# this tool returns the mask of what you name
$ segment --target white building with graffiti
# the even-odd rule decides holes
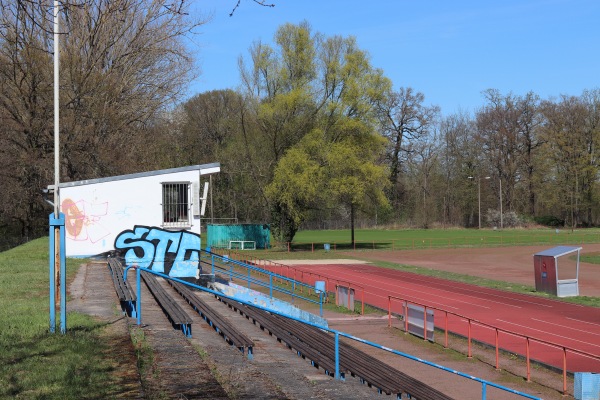
[[[66,257],[87,257],[115,250],[124,250],[130,259],[162,272],[167,252],[174,259],[187,260],[195,258],[189,251],[200,250],[201,217],[204,212],[208,191],[208,184],[211,175],[220,172],[220,163],[207,164],[65,183],[60,183],[60,211],[65,214]],[[185,273],[173,271],[177,275],[185,277]]]

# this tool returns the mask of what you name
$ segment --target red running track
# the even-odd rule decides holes
[[[330,286],[335,285],[334,281],[347,281],[356,289],[355,300],[361,300],[363,287],[365,303],[388,310],[388,294],[461,315],[507,331],[553,343],[597,356],[596,358],[567,351],[567,370],[571,372],[600,372],[600,309],[551,300],[529,295],[518,294],[378,267],[367,265],[345,265],[329,264],[325,265],[295,265],[288,270],[275,271],[310,284],[327,277],[331,278]],[[530,358],[563,370],[563,350],[530,339]],[[498,337],[500,349],[526,356],[526,339],[500,332]],[[471,323],[471,336],[475,340],[495,345],[495,330]],[[448,330],[467,337],[469,325],[465,319],[449,315],[448,320]],[[435,326],[444,330],[445,313],[435,311]],[[401,313],[402,305],[399,300],[392,303],[392,312]],[[335,290],[329,286],[328,291]]]

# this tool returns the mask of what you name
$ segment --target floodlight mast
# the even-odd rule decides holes
[[[499,180],[499,190],[500,208],[500,229],[503,229],[503,219],[502,200],[502,180],[500,175]]]
[[[53,34],[54,42],[54,53],[53,57],[54,65],[54,179],[54,210],[55,218],[59,218],[59,187],[60,179],[59,175],[60,171],[59,164],[59,150],[60,152],[59,143],[59,0],[54,0],[54,8],[53,12],[54,16],[54,21],[53,26],[54,30]]]
[[[478,229],[481,229],[481,181],[482,177],[478,177],[477,180],[478,182]],[[472,179],[473,180],[477,178],[474,177],[469,175],[468,179]],[[487,176],[482,179],[491,179],[489,178],[491,177]]]
[[[50,300],[50,332],[55,333],[55,318],[57,306],[60,306],[60,329],[62,334],[66,333],[66,282],[65,278],[66,272],[64,248],[64,220],[61,216],[59,207],[60,201],[59,187],[60,181],[60,156],[59,133],[60,129],[59,122],[59,57],[60,53],[59,46],[59,0],[54,0],[53,7],[53,15],[54,19],[53,24],[54,53],[53,57],[54,69],[54,213],[51,224],[53,225],[52,239],[53,248],[50,249],[52,256],[50,270],[51,277]]]

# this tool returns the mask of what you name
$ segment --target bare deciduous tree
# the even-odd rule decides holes
[[[397,207],[401,199],[401,188],[400,177],[402,170],[402,163],[406,159],[406,155],[412,151],[411,147],[414,143],[426,138],[433,128],[440,110],[437,106],[427,106],[423,104],[425,98],[424,94],[414,91],[411,87],[405,88],[404,87],[395,92],[389,92],[387,97],[379,104],[379,117],[381,122],[382,132],[389,142],[387,156],[390,170],[391,196],[392,203]]]
[[[204,22],[187,15],[185,0],[89,0],[78,2],[61,2],[60,15],[61,23],[60,44],[61,168],[61,181],[81,179],[136,170],[134,146],[141,144],[140,136],[158,113],[177,100],[194,73],[193,60],[182,40]],[[52,53],[53,49],[52,3],[29,0],[0,0],[0,119],[0,154],[4,164],[3,184],[12,188],[14,201],[1,203],[2,215],[22,225],[23,235],[41,235],[46,224],[40,190],[51,182],[53,143]]]
[[[535,169],[533,152],[540,146],[537,129],[541,122],[541,117],[539,111],[539,98],[532,93],[522,96],[516,96],[512,94],[502,95],[498,90],[490,89],[483,93],[487,102],[477,113],[476,117],[478,134],[477,138],[487,162],[496,177],[502,180],[502,198],[507,210],[512,210],[516,199],[515,190],[519,184],[526,186],[525,195],[521,197],[527,200],[527,207],[532,214],[535,206],[535,196],[533,174]]]

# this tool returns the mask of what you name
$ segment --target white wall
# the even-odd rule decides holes
[[[65,213],[66,237],[66,253],[68,257],[79,256],[89,256],[113,250],[115,238],[123,231],[132,229],[136,225],[140,225],[162,227],[162,182],[199,182],[201,172],[197,169],[186,171],[116,180],[104,180],[98,183],[85,183],[72,186],[61,187],[60,192],[61,211]],[[188,231],[200,234],[200,218],[192,215],[192,228]],[[198,197],[192,196],[190,203]],[[207,173],[219,172],[218,166],[216,170]]]

